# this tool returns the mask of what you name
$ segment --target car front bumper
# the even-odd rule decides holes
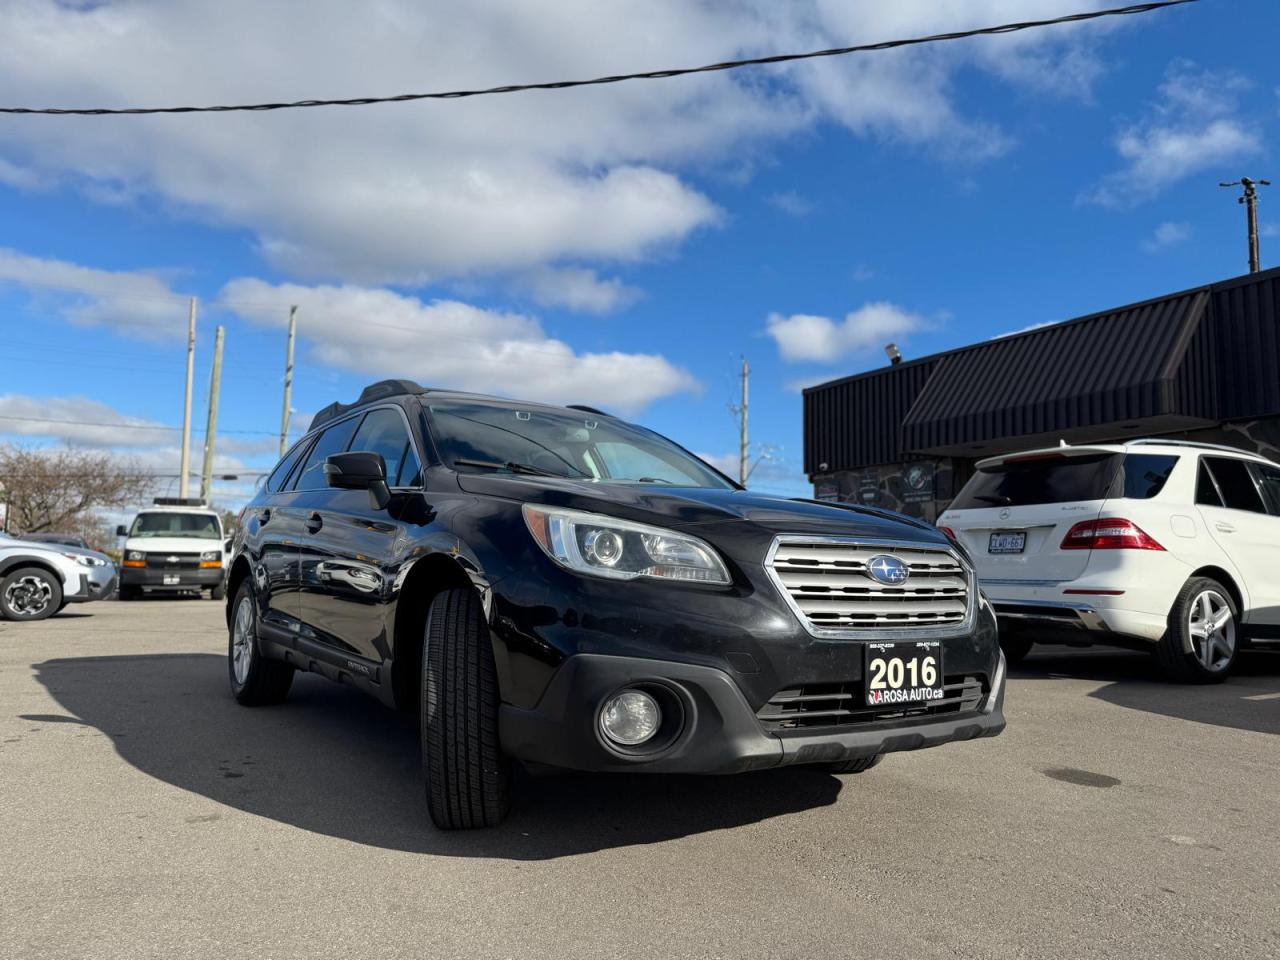
[[[1005,729],[1003,706],[1006,670],[1002,655],[985,696],[976,710],[780,732],[767,730],[732,677],[724,670],[702,665],[619,656],[580,654],[567,658],[533,710],[504,704],[499,720],[504,752],[523,761],[555,767],[588,771],[727,774],[794,764],[830,763],[993,736]],[[673,696],[662,699],[682,712],[676,732],[659,750],[630,752],[609,743],[598,726],[603,702],[620,689],[637,686],[643,689],[663,688]]]
[[[126,567],[121,569],[120,582],[121,587],[136,587],[154,591],[186,591],[212,588],[223,582],[224,572],[221,568],[215,569],[198,569],[166,570],[162,568],[132,568]],[[177,577],[177,583],[166,583],[164,579]]]

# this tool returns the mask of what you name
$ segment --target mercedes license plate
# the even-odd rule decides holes
[[[867,706],[920,705],[944,698],[941,641],[927,640],[921,641],[873,642],[865,645],[865,702]]]
[[[995,532],[990,534],[988,552],[992,554],[1019,554],[1024,552],[1025,548],[1027,535],[1025,531],[1015,531],[1011,532]]]

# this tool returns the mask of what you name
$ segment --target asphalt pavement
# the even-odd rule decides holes
[[[1280,655],[1254,654],[1223,687],[1183,687],[1164,684],[1141,654],[1047,647],[1013,672],[1006,704],[1009,727],[1002,737],[889,757],[869,773],[840,777],[800,768],[728,778],[567,776],[520,780],[514,815],[496,831],[446,834],[434,829],[425,815],[414,724],[351,690],[302,675],[282,706],[247,710],[228,695],[222,606],[207,599],[84,604],[41,624],[0,624],[0,958],[492,958],[665,957],[1068,958],[1275,958],[1280,948]]]

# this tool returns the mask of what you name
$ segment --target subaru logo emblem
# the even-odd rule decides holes
[[[896,557],[885,555],[879,555],[872,558],[868,564],[868,569],[872,578],[878,582],[887,585],[899,585],[905,582],[910,576],[909,568],[905,562]]]
[[[999,516],[1000,520],[1005,520],[1009,519],[1010,515],[1009,509],[1005,508],[1000,511]]]

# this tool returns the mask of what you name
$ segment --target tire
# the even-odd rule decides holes
[[[511,766],[500,747],[498,728],[499,689],[490,636],[480,599],[471,588],[453,588],[436,595],[429,610],[424,635],[420,706],[421,736],[427,805],[431,819],[440,829],[467,829],[496,826],[504,820],[511,806]]]
[[[221,584],[210,589],[210,598],[215,601],[220,601],[224,600],[226,595],[225,590],[225,585]]]
[[[120,601],[130,601],[138,599],[140,592],[134,587],[118,586],[117,599]]]
[[[228,666],[232,694],[239,703],[246,706],[259,706],[280,703],[287,696],[295,671],[293,667],[283,662],[263,656],[259,649],[257,639],[257,606],[251,583],[247,579],[238,592],[229,625]]]
[[[0,618],[15,621],[37,621],[49,618],[60,609],[63,602],[63,591],[57,576],[40,567],[22,567],[11,572],[0,581]]]
[[[855,774],[864,772],[878,765],[883,758],[884,754],[878,754],[871,757],[865,757],[853,759],[827,765],[827,769],[834,774]]]
[[[999,644],[1005,655],[1007,663],[1012,666],[1024,660],[1034,646],[1034,642],[1025,634],[1019,631],[1012,631],[1005,629],[1000,631],[999,638]]]
[[[1237,658],[1242,640],[1239,609],[1229,590],[1211,578],[1197,577],[1189,580],[1179,593],[1170,612],[1166,632],[1155,648],[1155,656],[1164,673],[1175,682],[1200,684],[1221,683],[1227,678]],[[1202,627],[1207,620],[1217,628]]]

